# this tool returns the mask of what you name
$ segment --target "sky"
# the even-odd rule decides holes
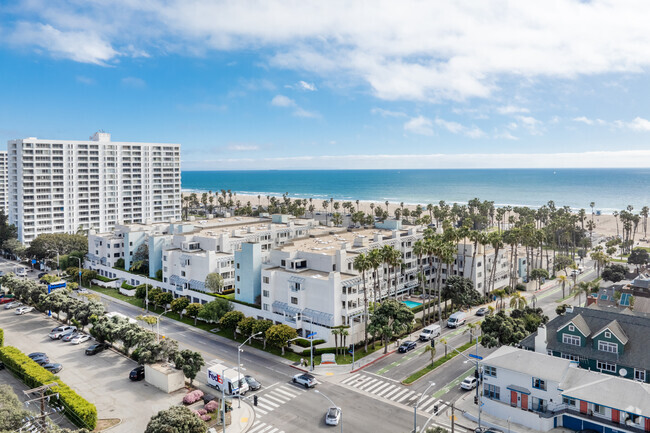
[[[112,133],[112,140],[181,143],[183,170],[367,168],[650,167],[650,47],[650,2],[618,0],[599,1],[451,0],[260,1],[146,0],[3,0],[0,11],[0,142],[25,137],[84,140],[99,129]]]

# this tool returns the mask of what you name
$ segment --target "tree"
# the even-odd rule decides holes
[[[224,284],[224,279],[218,272],[208,273],[205,280],[205,287],[213,293],[220,293],[222,289]]]
[[[159,412],[151,418],[144,433],[205,433],[206,429],[205,423],[189,409],[183,406],[173,406],[170,408]]]
[[[550,275],[549,276],[549,272],[545,269],[540,268],[536,268],[531,270],[530,275],[531,278],[537,281],[537,290],[539,290],[541,285],[541,280],[544,279],[548,279]]]
[[[169,292],[162,292],[158,294],[157,294],[154,299],[154,305],[158,306],[162,306],[163,310],[167,310],[167,305],[171,303],[174,299],[173,294]]]
[[[57,250],[60,255],[66,255],[76,251],[82,252],[84,256],[88,251],[88,241],[86,236],[79,234],[57,233],[45,233],[37,236],[30,244],[26,252],[30,256],[32,256],[39,260],[55,257]]]
[[[362,253],[356,256],[354,260],[353,265],[356,270],[362,274],[363,288],[364,316],[364,341],[365,351],[367,354],[368,348],[367,346],[368,342],[368,297],[366,283],[366,271],[370,270],[372,266],[366,254]],[[413,251],[418,251],[418,247],[417,241]]]
[[[265,350],[267,341],[266,334],[267,330],[271,327],[273,326],[273,322],[269,320],[263,320],[256,320],[251,331],[255,334],[261,333],[263,337],[263,347]]]
[[[8,216],[5,214],[4,209],[0,209],[0,245],[6,241],[12,239],[17,239],[17,227],[14,225],[8,224]]]
[[[532,308],[527,306],[523,309],[513,310],[510,315],[510,318],[523,321],[524,327],[527,332],[531,333],[538,329],[539,326],[548,322],[549,318],[543,312],[542,308]]]
[[[186,308],[186,314],[194,318],[194,324],[196,325],[198,317],[201,317],[201,314],[203,309],[203,305],[199,303],[190,303]]]
[[[480,293],[474,289],[473,283],[470,279],[458,276],[450,276],[447,280],[445,285],[442,290],[442,294],[443,298],[450,299],[452,304],[460,307],[476,305],[482,300]]]
[[[573,259],[565,255],[556,255],[555,260],[554,269],[557,271],[564,270],[566,275],[568,276],[568,272],[567,268],[568,268],[575,263]]]
[[[148,243],[145,241],[138,245],[133,255],[133,262],[143,262],[144,266],[148,269],[149,265],[149,250]]]
[[[151,364],[159,362],[166,362],[171,358],[173,358],[178,349],[178,342],[170,339],[163,339],[159,342],[155,342],[154,340],[149,340],[138,348],[138,361],[143,364]]]
[[[227,312],[232,311],[233,307],[229,301],[222,298],[218,298],[214,300],[203,305],[198,317],[209,322],[219,322],[220,320]]]
[[[92,322],[93,318],[97,318],[101,316],[105,313],[104,305],[100,302],[92,300],[83,303],[79,308],[75,310],[74,315],[75,319],[81,323],[83,332],[83,328]]]
[[[98,277],[98,273],[94,270],[88,269],[82,269],[81,282],[86,286],[90,286],[93,279],[95,279]]]
[[[477,330],[480,329],[480,322],[469,322],[466,327],[463,333],[469,333],[469,342],[472,343]]]
[[[601,275],[603,280],[608,281],[615,283],[625,279],[627,271],[626,267],[622,265],[618,264],[612,264],[605,267]]]
[[[481,324],[481,330],[483,335],[481,343],[484,347],[496,347],[502,345],[513,345],[519,343],[527,334],[524,321],[521,319],[515,319],[506,315],[503,310],[492,316],[488,316]]]
[[[152,315],[137,315],[136,319],[145,323],[150,326],[153,332],[153,326],[157,325],[160,318],[157,317]]]
[[[179,298],[172,300],[170,306],[172,311],[176,312],[182,318],[183,311],[190,303],[189,299],[185,297],[179,297]]]
[[[185,376],[190,379],[190,386],[192,386],[193,381],[197,374],[205,363],[201,354],[197,352],[188,350],[187,349],[176,353],[174,358],[175,368],[182,370]]]
[[[510,301],[510,307],[516,309],[522,309],[527,305],[527,301],[525,297],[520,294],[522,293],[516,292],[512,294]]]
[[[27,250],[25,246],[16,239],[6,239],[2,244],[2,248],[11,254],[21,257],[25,255]]]
[[[162,293],[162,289],[159,288],[159,287],[155,287],[148,290],[147,300],[149,304],[154,304],[152,305],[157,306],[156,301],[157,296]]]
[[[25,409],[24,405],[18,398],[9,384],[2,384],[0,387],[0,431],[4,432],[19,431],[24,424],[24,419],[33,416],[33,413]]]
[[[251,336],[253,333],[253,328],[257,319],[253,317],[246,317],[240,321],[238,325],[238,328],[241,335],[247,338]]]
[[[437,426],[435,427],[428,427],[425,433],[448,433],[450,432],[446,429],[442,427]]]
[[[125,263],[124,259],[123,258],[119,258],[115,261],[114,265],[115,268],[124,269]]]
[[[565,288],[566,284],[568,281],[568,277],[565,275],[559,275],[557,278],[558,283],[561,284],[562,288],[562,299],[564,299],[566,295],[565,294]]]
[[[265,337],[266,339],[271,345],[281,349],[282,355],[284,355],[285,351],[285,347],[290,339],[297,338],[297,333],[295,329],[287,325],[282,324],[278,325],[273,325],[266,330]]]
[[[588,282],[583,281],[574,286],[573,290],[574,294],[574,300],[577,296],[578,300],[578,303],[580,306],[581,302],[581,295],[584,294],[585,296],[585,306],[586,306],[588,298],[588,297],[591,293],[592,288],[592,284]]]
[[[424,352],[430,354],[431,364],[433,367],[434,359],[434,358],[436,354],[436,350],[434,346],[431,346],[430,344],[425,346]]]
[[[236,338],[236,333],[239,322],[244,319],[245,315],[239,311],[229,311],[222,316],[219,322],[220,327],[231,330],[233,333],[233,338]]]
[[[633,249],[628,258],[628,263],[637,266],[637,272],[639,272],[639,266],[644,266],[650,263],[650,259],[649,254],[647,250],[642,248]]]
[[[60,312],[64,309],[64,305],[69,301],[69,297],[64,290],[59,289],[52,292],[45,297],[41,303],[44,309],[50,310],[52,313],[56,314],[57,318],[60,319]]]
[[[414,316],[414,313],[404,304],[395,300],[388,299],[382,303],[374,310],[369,327],[369,331],[375,335],[380,335],[384,344],[384,353],[387,353],[388,343],[394,336],[410,330],[411,329]]]

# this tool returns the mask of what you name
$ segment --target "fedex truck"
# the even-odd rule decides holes
[[[250,389],[242,373],[238,387],[238,373],[236,369],[230,368],[220,364],[209,366],[207,372],[207,384],[221,392],[223,387],[223,392],[227,395],[234,396],[238,395],[238,389],[241,388],[239,392],[242,396]]]

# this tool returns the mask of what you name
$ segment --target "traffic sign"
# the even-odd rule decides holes
[[[484,357],[478,356],[480,355],[468,354],[469,357],[474,358],[480,360],[484,359],[482,358]]]
[[[314,332],[309,334],[308,333],[307,338],[310,338],[318,334],[316,333],[318,332]]]

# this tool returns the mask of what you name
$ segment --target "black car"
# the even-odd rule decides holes
[[[129,375],[129,379],[132,381],[139,381],[144,379],[145,375],[145,371],[144,366],[138,366],[131,371]]]
[[[94,355],[106,349],[108,347],[104,344],[102,343],[98,343],[92,345],[86,349],[85,354],[88,355]]]
[[[476,316],[485,316],[488,312],[489,311],[488,308],[484,307],[480,307],[476,312]]]
[[[246,375],[244,379],[248,385],[250,390],[255,391],[260,389],[261,385],[256,379],[249,375]]]
[[[405,353],[411,350],[416,348],[416,342],[407,340],[402,343],[398,350],[399,353]]]
[[[63,366],[59,363],[48,363],[44,365],[43,364],[43,368],[53,373],[57,373],[62,370]]]
[[[33,352],[35,353],[31,353],[27,356],[31,359],[46,357],[47,357],[46,353],[42,352]]]
[[[39,273],[37,277],[40,279],[41,278],[49,274],[46,272],[42,272],[40,273]]]
[[[50,362],[49,358],[45,357],[41,358],[37,358],[33,359],[38,365],[43,366],[49,363],[51,363]]]

